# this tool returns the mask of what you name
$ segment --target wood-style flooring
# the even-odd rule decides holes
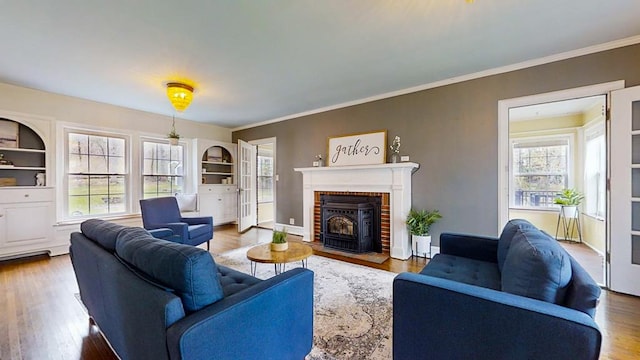
[[[51,258],[44,256],[0,262],[0,360],[25,359],[117,359],[95,328],[90,326],[87,316],[74,296],[78,289],[69,257],[65,255]],[[640,359],[640,298],[604,291],[596,319],[604,336],[601,359]],[[216,228],[211,248],[212,253],[220,253],[237,248],[270,241],[271,230],[254,229],[239,235],[232,226]],[[394,272],[408,271],[417,272],[425,265],[425,259],[413,259],[406,261],[391,259],[382,264],[358,263]],[[331,256],[342,260],[356,262],[351,259]],[[298,237],[290,236],[290,241],[299,241]]]

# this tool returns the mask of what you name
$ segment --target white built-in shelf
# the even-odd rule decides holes
[[[230,175],[228,176],[234,175],[230,172],[204,172],[201,174],[206,175]]]
[[[40,170],[44,171],[45,169],[45,167],[34,167],[14,166],[6,166],[0,165],[0,170]]]
[[[632,163],[631,168],[636,169],[640,168],[640,164],[633,164]]]
[[[227,162],[222,162],[206,161],[202,161],[203,164],[208,164],[221,165],[225,165],[230,166],[234,164]]]
[[[40,153],[44,153],[47,151],[38,149],[17,148],[12,148],[0,147],[0,152],[6,151],[19,152],[23,152]]]

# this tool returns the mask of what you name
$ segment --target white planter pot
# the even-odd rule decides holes
[[[412,252],[414,255],[423,257],[430,258],[431,254],[431,235],[426,236],[412,235]]]
[[[286,243],[271,243],[271,250],[274,251],[286,251],[288,248],[288,242],[284,242]]]
[[[179,138],[169,138],[169,141],[170,145],[178,145],[179,141]]]
[[[576,217],[577,206],[573,205],[562,205],[561,208],[561,212],[567,219]]]

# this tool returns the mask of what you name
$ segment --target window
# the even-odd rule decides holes
[[[67,217],[81,217],[91,215],[103,215],[127,212],[127,185],[128,181],[127,142],[124,137],[110,136],[78,132],[67,132],[67,172],[66,176],[67,188]]]
[[[554,207],[553,200],[557,193],[569,185],[569,136],[556,137],[519,139],[512,140],[512,181],[511,192],[512,206],[530,208],[547,208]]]
[[[171,145],[164,143],[149,141],[143,141],[143,183],[142,187],[143,198],[150,198],[166,196],[170,196],[177,193],[183,193],[184,189],[184,149],[182,145]]]
[[[605,124],[601,123],[585,131],[585,161],[584,165],[585,171],[585,213],[591,215],[598,217],[604,217],[605,213],[606,189],[606,149],[604,125]]]
[[[258,203],[273,202],[273,158],[259,155],[258,160],[257,192],[258,200],[257,198]]]

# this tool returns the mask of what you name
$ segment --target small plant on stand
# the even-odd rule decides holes
[[[429,211],[425,210],[417,210],[411,209],[407,217],[406,223],[412,236],[412,251],[417,255],[422,253],[426,257],[431,254],[431,236],[429,235],[430,227],[438,220],[442,218],[442,216],[438,210]]]
[[[566,216],[571,218],[575,217],[575,215],[577,208],[581,203],[584,198],[584,195],[576,190],[571,188],[567,188],[562,190],[554,199],[554,204],[561,205],[561,212]]]
[[[276,230],[274,229],[272,237],[271,248],[272,251],[285,251],[288,249],[287,236],[287,232],[285,228],[284,228],[280,231],[281,230]]]

